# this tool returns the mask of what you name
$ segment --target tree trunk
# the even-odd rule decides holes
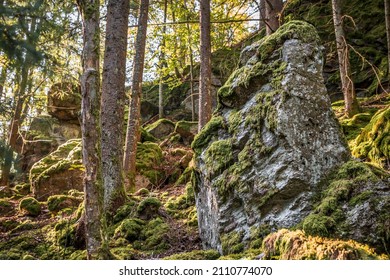
[[[387,56],[388,54],[388,72],[389,84],[390,82],[390,0],[384,0],[385,12],[386,31],[387,39],[387,43],[388,51]]]
[[[136,40],[136,49],[134,61],[132,84],[132,88],[129,111],[127,128],[125,152],[123,166],[126,173],[126,182],[130,191],[135,191],[136,161],[137,143],[139,139],[140,115],[140,103],[142,92],[142,82],[144,63],[146,41],[149,0],[142,0],[141,2],[139,16],[138,28]]]
[[[188,14],[187,19],[186,27],[187,29],[188,47],[190,59],[190,93],[191,103],[192,121],[196,121],[196,117],[195,98],[194,87],[194,77],[193,73],[194,65],[193,55],[192,42],[191,38],[192,38],[190,23],[189,25],[190,19]],[[188,2],[184,1],[184,5],[186,10],[188,11],[187,3]]]
[[[281,0],[264,0],[265,2],[265,13],[266,21],[265,19],[266,29],[266,34],[269,35],[273,33],[279,28],[280,24],[280,14],[283,8],[283,1]]]
[[[353,82],[351,79],[351,75],[349,58],[348,49],[342,23],[341,2],[340,0],[332,0],[333,17],[335,32],[337,50],[339,63],[340,75],[345,104],[345,112],[348,117],[351,117],[359,111],[359,106],[356,98],[354,86]]]
[[[99,0],[78,0],[79,9],[83,19],[83,56],[82,60],[83,68],[83,74],[81,78],[82,104],[82,141],[83,163],[85,167],[84,186],[84,197],[85,215],[82,220],[84,221],[86,246],[88,259],[100,259],[104,241],[102,235],[103,224],[102,226],[103,188],[101,174],[101,160],[99,156],[101,154],[100,113],[100,70],[99,64],[100,32],[99,23],[100,19],[99,4]]]
[[[0,100],[1,102],[3,97],[4,91],[4,87],[7,77],[7,67],[5,66],[3,66],[0,74]]]
[[[166,26],[165,24],[167,20],[167,0],[165,0],[164,3],[164,16],[163,20],[164,26],[163,24],[162,38],[159,57],[160,65],[160,70],[161,72],[165,66],[166,68],[165,53],[165,45]],[[164,78],[162,72],[160,73],[159,84],[159,118],[163,118],[164,116],[163,97],[164,87],[163,80]]]
[[[199,96],[199,132],[206,123],[210,120],[212,112],[211,85],[211,50],[210,27],[211,27],[210,20],[210,0],[200,0],[200,40],[201,38],[200,47],[200,73]]]
[[[266,14],[265,1],[267,0],[259,0],[255,2],[258,8],[259,16],[259,27],[258,29],[260,30],[266,26],[265,23],[266,18]]]
[[[107,18],[104,62],[103,64],[101,110],[101,123],[102,133],[101,137],[102,161],[102,170],[104,194],[104,212],[109,220],[117,209],[125,203],[125,192],[123,184],[123,146],[124,142],[123,131],[124,127],[125,85],[126,55],[129,8],[130,1],[126,0],[109,0],[107,7]]]

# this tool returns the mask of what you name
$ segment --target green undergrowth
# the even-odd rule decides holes
[[[388,257],[384,255],[377,255],[374,250],[367,246],[351,240],[347,241],[327,239],[326,238],[309,236],[300,230],[292,231],[286,229],[282,229],[277,232],[268,235],[265,239],[262,246],[262,251],[265,259],[296,260],[371,260],[388,259]]]
[[[189,226],[194,227],[198,226],[197,216],[197,212],[195,206],[195,197],[193,188],[191,182],[187,182],[185,189],[185,193],[176,197],[169,198],[165,204],[165,209],[173,218],[181,220]]]

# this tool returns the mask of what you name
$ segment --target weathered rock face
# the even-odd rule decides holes
[[[67,140],[81,137],[81,129],[79,124],[64,122],[48,115],[41,115],[33,119],[26,137],[28,141],[26,141],[23,147],[21,166],[24,171],[29,171],[32,165],[56,149],[60,145],[66,142]]]
[[[83,185],[84,169],[81,158],[81,139],[73,139],[60,146],[56,150],[33,165],[30,171],[30,182],[33,195],[40,201],[46,200],[50,196],[64,193],[72,189],[83,191]]]
[[[68,122],[73,122],[79,124],[78,115],[81,109],[81,91],[79,86],[69,83],[59,83],[53,85],[48,93],[48,102],[47,109],[49,114],[54,117],[60,120]]]
[[[210,121],[195,139],[192,145],[195,152],[195,186],[200,234],[205,247],[212,247],[223,253],[239,251],[250,238],[255,229],[260,227],[271,229],[295,226],[304,219],[313,208],[311,200],[316,193],[319,182],[331,171],[349,158],[349,152],[331,108],[322,76],[322,49],[319,38],[314,27],[304,22],[292,21],[283,26],[275,33],[244,49],[240,57],[241,68],[235,71],[218,93],[219,100],[218,109]],[[234,240],[238,247],[231,249]]]

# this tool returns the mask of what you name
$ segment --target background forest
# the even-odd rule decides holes
[[[145,0],[106,0],[28,1],[0,0],[0,259],[389,259],[390,241],[390,94],[390,17],[388,0],[287,0],[201,0],[197,1]],[[299,115],[308,116],[310,123],[288,142],[292,150],[301,151],[297,171],[290,171],[289,166],[295,166],[294,152],[285,151],[277,154],[295,123],[301,123]],[[296,104],[290,116],[285,102],[295,90],[315,96],[325,93],[304,110]],[[292,158],[287,165],[279,164],[280,172],[295,173],[287,180],[278,175],[272,180],[273,157],[283,158],[282,153]],[[288,84],[290,56],[304,78]],[[317,134],[331,135],[328,131],[338,131],[332,140],[310,148]],[[300,178],[317,173],[321,173],[306,188]],[[306,158],[318,157],[318,167],[305,161],[305,149],[312,151]],[[292,202],[304,201],[306,206],[297,211]],[[296,42],[298,51],[287,51],[287,46]],[[283,131],[283,114],[287,114],[287,128]]]

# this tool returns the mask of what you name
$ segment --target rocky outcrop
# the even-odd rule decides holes
[[[44,201],[50,196],[64,193],[72,189],[83,191],[83,186],[84,168],[82,164],[81,155],[81,139],[73,139],[75,140],[70,140],[60,146],[56,150],[33,165],[30,171],[30,182],[33,195],[40,201]]]
[[[28,172],[34,163],[35,163],[56,149],[60,145],[66,142],[67,140],[81,137],[81,130],[79,124],[63,122],[49,115],[40,115],[33,119],[26,136],[26,140],[23,146],[21,158],[22,170]]]
[[[312,201],[319,189],[319,183],[333,170],[349,158],[349,152],[331,108],[322,75],[323,57],[319,38],[314,27],[304,22],[292,21],[281,27],[276,33],[244,49],[240,58],[240,68],[233,73],[218,93],[219,107],[210,121],[196,137],[192,145],[195,152],[195,172],[194,181],[200,233],[204,246],[214,248],[225,254],[238,252],[246,246],[256,230],[260,228],[271,230],[284,227],[289,228],[301,222],[313,209]]]
[[[70,122],[79,123],[78,117],[81,109],[81,90],[79,86],[71,83],[66,83],[62,83],[54,84],[50,89],[48,93],[48,99],[47,110],[50,115],[59,120]]]

